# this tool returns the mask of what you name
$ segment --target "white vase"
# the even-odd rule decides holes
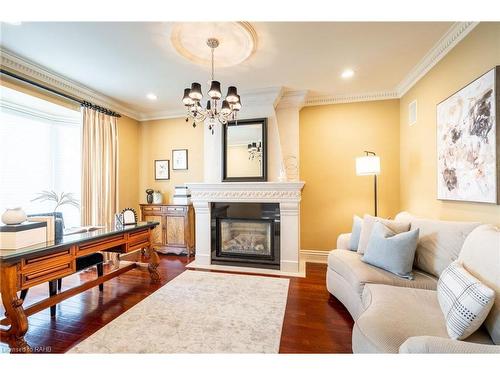
[[[21,224],[23,222],[27,220],[27,218],[26,213],[20,208],[22,207],[15,207],[17,208],[8,209],[3,213],[1,219],[4,224],[11,225]]]
[[[163,197],[161,192],[159,191],[155,191],[153,194],[153,204],[162,204],[163,200]]]

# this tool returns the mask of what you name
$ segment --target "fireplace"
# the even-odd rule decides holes
[[[211,258],[213,264],[219,264],[276,269],[280,269],[280,214],[279,203],[230,203],[211,203],[211,241],[212,245]]]

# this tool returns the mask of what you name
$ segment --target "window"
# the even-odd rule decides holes
[[[63,192],[70,193],[80,201],[81,195],[81,154],[82,120],[80,112],[1,86],[0,88],[0,211],[13,207],[22,207],[28,214],[54,212],[55,202],[46,202],[32,201],[42,191],[53,191],[59,194]],[[70,205],[63,205],[56,210],[62,212],[66,227],[80,226],[80,209]]]

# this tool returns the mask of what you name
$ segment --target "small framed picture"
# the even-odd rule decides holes
[[[170,160],[155,160],[155,180],[169,180],[170,178]]]
[[[188,168],[188,150],[186,149],[175,149],[177,150],[172,150],[172,158],[173,162],[172,169],[175,170],[187,170]]]

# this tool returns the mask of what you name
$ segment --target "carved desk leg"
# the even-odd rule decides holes
[[[148,271],[149,271],[152,283],[160,283],[161,279],[157,269],[158,268],[160,259],[157,253],[154,249],[152,245],[151,245],[147,248],[148,258]]]
[[[16,265],[10,265],[2,264],[0,270],[1,274],[0,285],[2,301],[5,309],[5,314],[10,320],[11,324],[9,330],[1,330],[1,336],[7,338],[10,346],[13,352],[28,353],[32,351],[28,344],[25,341],[24,336],[28,329],[28,321],[22,306],[23,300],[18,298],[17,293],[17,274]]]

